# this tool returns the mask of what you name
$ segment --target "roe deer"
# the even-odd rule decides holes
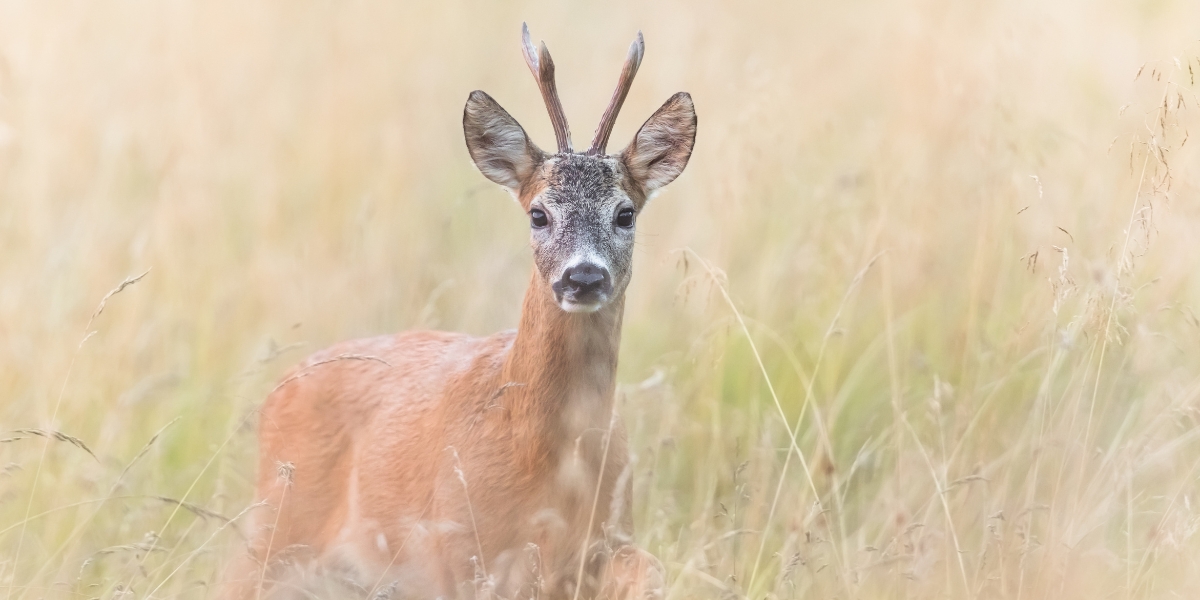
[[[270,394],[261,410],[258,497],[267,507],[259,511],[247,553],[228,572],[221,597],[244,598],[284,592],[284,585],[266,589],[284,563],[316,564],[342,573],[365,595],[381,587],[401,598],[661,598],[665,576],[660,561],[632,545],[631,491],[625,433],[613,407],[625,288],[630,281],[635,222],[651,194],[681,174],[691,154],[698,122],[688,93],[675,94],[644,123],[630,144],[618,154],[606,154],[608,136],[641,62],[645,46],[640,33],[631,45],[615,91],[588,151],[575,153],[554,80],[554,65],[544,43],[536,50],[523,27],[523,52],[552,119],[558,152],[542,152],[513,118],[482,90],[470,93],[462,118],[467,148],[478,170],[511,193],[530,217],[534,267],[517,328],[480,339],[457,333],[417,331],[341,343],[308,358]]]

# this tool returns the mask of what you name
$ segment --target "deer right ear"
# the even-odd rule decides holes
[[[543,152],[531,141],[517,121],[486,93],[477,90],[470,94],[464,110],[463,125],[467,148],[477,168],[490,180],[518,194],[544,158]]]
[[[691,97],[688,93],[680,92],[671,97],[644,123],[632,142],[621,154],[621,158],[632,177],[649,193],[668,184],[681,174],[688,162],[694,145],[697,127],[697,119]]]

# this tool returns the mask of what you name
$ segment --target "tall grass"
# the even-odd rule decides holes
[[[522,19],[554,50],[565,106],[580,140],[594,127],[633,33],[644,30],[648,53],[613,137],[617,148],[671,92],[691,91],[701,120],[697,148],[685,175],[652,202],[642,220],[623,338],[619,401],[634,443],[637,538],[667,564],[671,598],[1183,598],[1200,591],[1200,330],[1199,175],[1200,5],[1186,0],[958,3],[945,1],[750,3],[445,3],[425,7],[379,2],[43,2],[0,2],[0,594],[4,598],[206,598],[225,558],[242,545],[236,521],[252,500],[254,410],[286,367],[331,341],[418,326],[486,333],[515,325],[529,268],[525,218],[467,159],[460,128],[462,105],[472,88],[489,90],[546,147],[552,130],[516,46]]]

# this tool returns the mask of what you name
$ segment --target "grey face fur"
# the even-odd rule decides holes
[[[508,189],[530,216],[532,245],[538,273],[559,306],[567,312],[594,312],[622,295],[632,275],[632,256],[636,218],[649,197],[658,189],[674,180],[686,167],[694,143],[697,122],[690,96],[681,92],[671,98],[643,125],[629,146],[616,155],[566,152],[548,155],[533,144],[519,124],[487,94],[477,90],[469,96],[464,113],[465,142],[476,165],[485,176]]]
[[[540,209],[545,215],[545,220],[531,218],[531,242],[538,271],[547,282],[561,308],[571,312],[588,312],[596,310],[623,292],[631,276],[632,251],[634,242],[635,203],[621,186],[622,168],[619,161],[612,157],[562,153],[546,161],[546,185],[541,193],[531,199],[528,211],[535,217]],[[591,286],[572,285],[569,274],[587,265],[597,267],[600,279]]]

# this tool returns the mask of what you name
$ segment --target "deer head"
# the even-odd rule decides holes
[[[527,26],[522,27],[524,59],[537,81],[553,125],[557,141],[557,153],[547,153],[535,145],[517,121],[484,91],[472,91],[464,109],[464,129],[467,147],[476,166],[490,180],[508,189],[528,215],[531,223],[531,242],[538,274],[557,305],[567,312],[595,312],[622,295],[631,277],[634,231],[638,214],[655,191],[673,181],[686,167],[695,141],[697,120],[689,93],[676,93],[643,124],[630,144],[615,155],[606,153],[607,140],[645,52],[641,32],[631,45],[615,91],[588,150],[579,154],[572,149],[569,128],[555,87],[554,64],[544,43],[538,49],[531,43]]]

